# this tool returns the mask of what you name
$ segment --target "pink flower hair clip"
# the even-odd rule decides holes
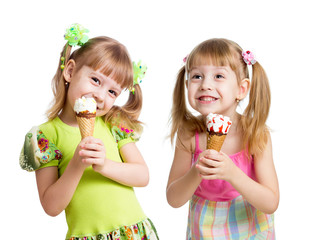
[[[183,64],[185,65],[187,61],[187,59],[189,55],[188,53],[183,59]]]
[[[256,63],[255,57],[254,56],[252,52],[248,51],[242,51],[242,55],[244,62],[248,65],[252,65]]]

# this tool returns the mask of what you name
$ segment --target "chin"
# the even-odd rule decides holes
[[[218,110],[210,109],[209,110],[205,110],[200,113],[204,116],[206,116],[211,113],[215,113],[219,114],[219,111]]]

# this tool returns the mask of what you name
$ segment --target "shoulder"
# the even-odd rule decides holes
[[[270,133],[268,132],[266,135],[267,140],[266,143],[265,143],[262,151],[260,150],[253,154],[254,160],[258,161],[266,161],[266,159],[272,159],[272,142]]]
[[[45,136],[45,137],[50,139],[53,140],[57,138],[57,132],[56,127],[58,124],[58,118],[54,118],[54,119],[48,121],[38,126],[38,128]]]
[[[62,157],[62,155],[55,145],[52,140],[52,134],[49,133],[56,133],[52,128],[51,123],[47,122],[38,126],[32,127],[30,131],[28,131],[25,137],[24,143],[20,155],[19,160],[21,168],[28,171],[33,171],[38,169],[44,165],[55,160],[60,160]],[[56,165],[56,162],[53,163]]]
[[[141,136],[142,132],[143,129],[141,125],[139,124],[133,126],[128,124],[124,121],[123,121],[119,118],[114,118],[110,121],[106,122],[107,127],[111,132],[112,135],[116,141],[118,143],[124,140],[127,141],[127,139],[130,139],[135,142],[139,140]]]
[[[178,129],[178,130],[176,138],[176,145],[175,143],[176,150],[182,150],[187,152],[192,153],[195,151],[195,132],[192,132],[185,128],[182,127]]]

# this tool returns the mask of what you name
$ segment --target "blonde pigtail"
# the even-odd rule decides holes
[[[203,118],[199,117],[199,118],[192,115],[190,111],[187,108],[186,102],[185,79],[185,67],[183,66],[180,70],[178,74],[176,83],[174,88],[173,97],[173,104],[170,119],[171,125],[171,129],[170,138],[172,143],[175,136],[179,129],[183,127],[189,129],[191,133],[197,131],[202,132],[204,129],[204,123]]]
[[[127,113],[131,118],[131,119],[136,120],[138,119],[141,112],[143,99],[142,96],[142,91],[139,84],[134,85],[134,87],[135,90],[134,93],[130,91],[128,100],[124,106],[122,106],[123,111]]]
[[[175,134],[176,134],[182,122],[183,122],[186,115],[186,111],[185,90],[185,82],[184,78],[185,74],[185,67],[183,66],[180,70],[178,74],[176,83],[174,88],[173,95],[173,103],[172,107],[170,120],[171,124],[171,132],[170,134],[171,142],[173,142]]]
[[[138,84],[134,86],[135,91],[134,92],[134,93],[130,91],[128,100],[127,101],[122,107],[114,105],[110,110],[105,116],[105,121],[111,123],[115,122],[117,126],[117,124],[123,125],[128,128],[132,129],[136,132],[140,134],[141,134],[142,130],[143,129],[142,124],[138,119],[141,112],[142,106],[142,101],[143,101],[141,88],[140,88],[139,84]],[[116,122],[120,121],[120,123]]]
[[[255,154],[263,151],[267,143],[268,139],[268,135],[269,131],[266,125],[266,121],[268,116],[271,102],[271,96],[269,82],[266,74],[264,70],[260,64],[257,61],[253,66],[253,74],[251,84],[250,94],[249,99],[249,103],[244,112],[241,123],[242,125],[244,135],[243,137],[244,141],[243,142],[244,146],[248,146],[248,149],[251,154]]]
[[[66,98],[66,94],[68,85],[64,78],[63,74],[64,64],[68,62],[70,55],[72,47],[67,43],[66,43],[61,52],[57,69],[55,76],[53,78],[52,83],[52,87],[54,98],[52,103],[52,107],[48,109],[47,113],[46,113],[49,120],[51,120],[58,116],[58,115],[60,111],[63,107],[65,103]]]

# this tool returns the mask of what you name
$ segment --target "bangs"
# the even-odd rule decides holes
[[[107,53],[102,56],[98,57],[96,55],[87,61],[87,65],[95,70],[99,70],[102,74],[115,80],[123,89],[131,87],[133,83],[133,75],[132,64],[129,59],[121,59],[117,57],[119,56],[113,57],[115,56],[106,56],[108,55],[112,55],[111,53]]]
[[[125,47],[114,39],[103,37],[91,39],[83,46],[78,50],[83,50],[85,56],[78,60],[83,59],[79,66],[85,65],[92,68],[96,71],[100,71],[104,75],[113,79],[124,89],[133,86],[133,72],[132,63],[127,51]]]
[[[225,66],[229,66],[233,71],[236,71],[238,62],[238,55],[225,39],[211,39],[213,40],[208,40],[202,43],[195,48],[191,53],[188,58],[186,67],[187,71],[191,71],[193,67],[203,65]]]

